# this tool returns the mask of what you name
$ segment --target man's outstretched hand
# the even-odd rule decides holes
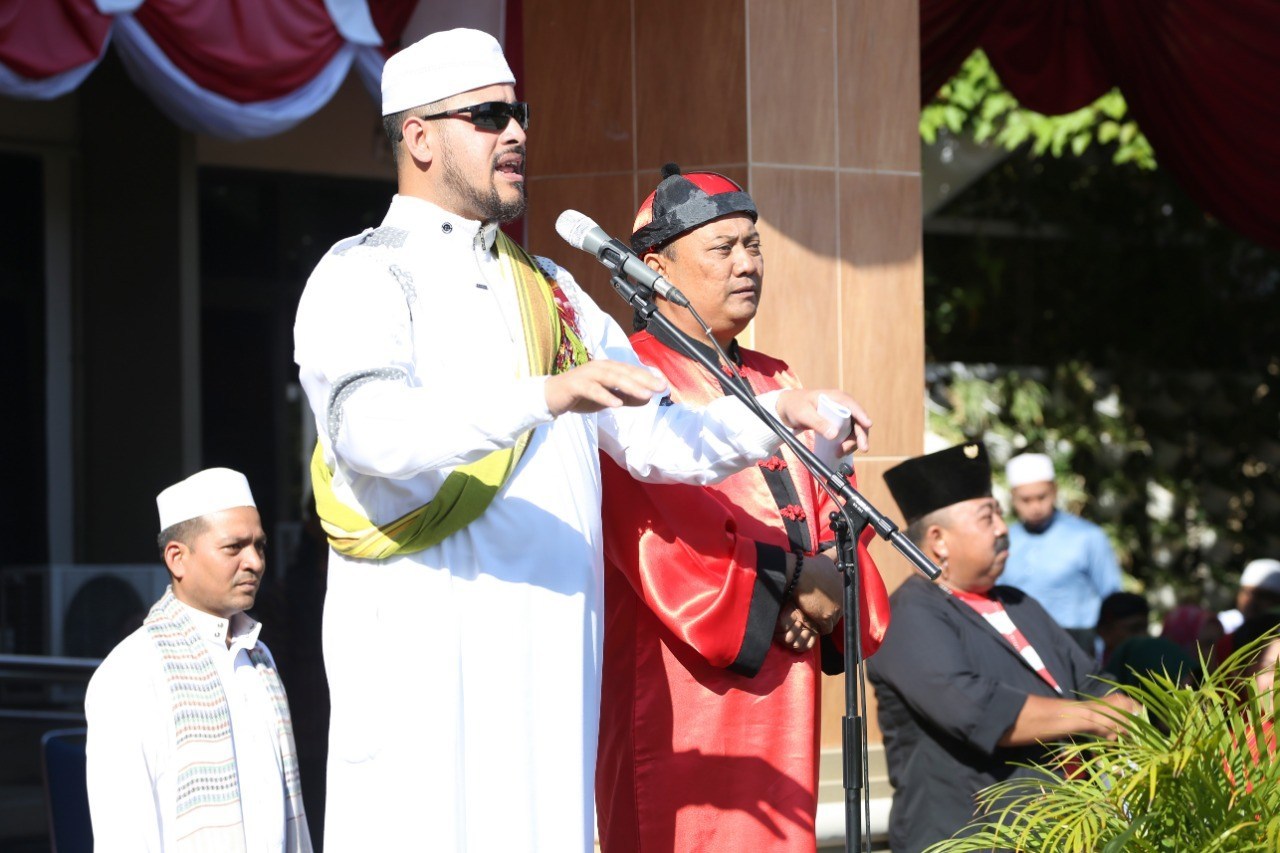
[[[818,411],[818,398],[824,395],[837,404],[849,409],[853,426],[849,436],[842,442],[839,449],[840,455],[847,455],[857,450],[869,452],[869,431],[873,423],[866,412],[853,398],[841,391],[828,389],[785,390],[779,397],[777,403],[777,413],[783,424],[795,431],[813,430],[827,438],[834,438],[839,428]]]
[[[667,382],[645,368],[609,360],[593,360],[565,372],[548,378],[545,384],[546,402],[552,414],[557,417],[570,412],[583,414],[624,406],[643,406],[655,395],[667,391]]]
[[[544,391],[549,410],[555,417],[567,413],[590,413],[616,407],[645,405],[654,395],[667,391],[667,383],[648,369],[610,360],[594,360],[547,379]],[[823,395],[850,410],[853,428],[840,447],[840,455],[869,450],[869,432],[872,422],[861,406],[847,394],[836,390],[809,389],[783,391],[777,399],[777,414],[783,424],[794,431],[812,430],[831,438],[838,430],[818,411],[818,398]]]

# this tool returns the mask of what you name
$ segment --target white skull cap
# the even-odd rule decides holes
[[[384,64],[381,81],[382,115],[386,116],[485,86],[515,83],[515,79],[498,42],[492,35],[475,29],[459,28],[430,34],[392,55]]]
[[[1037,453],[1027,453],[1015,457],[1009,460],[1006,467],[1007,482],[1010,489],[1031,483],[1052,482],[1056,479],[1053,463],[1048,455]]]
[[[1254,560],[1247,564],[1241,576],[1240,587],[1250,587],[1263,589],[1275,593],[1280,593],[1280,561],[1268,558]]]
[[[212,468],[203,470],[163,490],[156,498],[159,515],[161,531],[181,522],[196,518],[226,509],[241,507],[256,507],[247,479],[242,473],[226,468]]]

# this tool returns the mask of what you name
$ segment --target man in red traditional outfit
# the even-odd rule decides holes
[[[713,486],[657,485],[635,481],[607,458],[602,460],[606,614],[600,740],[596,778],[600,840],[604,851],[814,851],[818,767],[821,671],[840,672],[843,667],[837,627],[843,596],[827,517],[836,505],[787,449]],[[755,315],[761,295],[763,258],[754,202],[737,184],[719,174],[665,167],[663,180],[637,213],[631,248],[687,296],[755,393],[801,386],[783,361],[740,347],[735,340]],[[677,349],[656,326],[630,338],[641,360],[665,374],[672,402],[701,405],[725,395],[725,376],[713,374]],[[889,618],[884,586],[864,546],[860,543],[863,651],[876,650]],[[663,300],[659,309],[687,334],[705,342],[704,331],[688,312]],[[864,451],[870,421],[857,409],[853,426]]]

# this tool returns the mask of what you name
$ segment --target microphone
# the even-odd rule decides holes
[[[617,239],[612,238],[589,217],[575,210],[566,210],[558,217],[555,228],[558,234],[572,246],[592,254],[606,267],[627,277],[640,286],[649,289],[673,304],[683,307],[690,307],[687,298],[674,286],[649,266],[627,246]]]

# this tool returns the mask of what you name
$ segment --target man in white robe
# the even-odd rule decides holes
[[[214,850],[272,853],[312,850],[302,802],[287,702],[269,650],[258,639],[261,625],[243,613],[253,605],[265,567],[265,536],[246,478],[238,472],[217,468],[204,470],[163,491],[157,498],[161,529],[159,544],[173,583],[140,628],[120,643],[96,670],[86,691],[88,793],[96,849],[99,853]]]
[[[570,851],[590,849],[593,830],[592,786],[598,722],[602,597],[599,449],[642,479],[707,483],[768,455],[779,441],[736,400],[724,399],[699,412],[659,404],[666,382],[640,365],[622,330],[581,291],[568,273],[539,258],[579,355],[590,356],[539,376],[523,366],[532,331],[503,259],[512,255],[497,225],[523,215],[527,107],[514,100],[514,79],[495,40],[475,30],[435,33],[389,59],[383,74],[383,115],[396,155],[399,189],[381,226],[336,245],[314,270],[301,300],[295,328],[295,358],[319,430],[321,475],[328,498],[381,530],[434,499],[458,467],[509,449],[528,436],[515,466],[479,517],[429,546],[374,560],[331,551],[324,623],[324,652],[332,703],[325,837],[327,850]],[[761,397],[789,428],[833,432],[814,405],[822,392],[853,408],[863,440],[869,421],[847,394],[815,391],[785,391]]]

